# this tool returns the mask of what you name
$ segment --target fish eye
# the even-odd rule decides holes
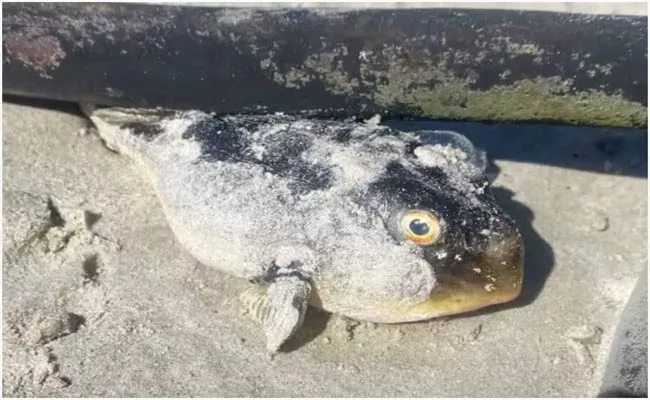
[[[429,245],[434,243],[440,238],[441,228],[438,218],[432,213],[427,211],[413,210],[409,210],[402,215],[400,223],[401,230],[407,240],[420,245]]]

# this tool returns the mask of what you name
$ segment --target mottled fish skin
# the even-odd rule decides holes
[[[261,283],[278,266],[306,278],[312,286],[311,304],[349,317],[383,323],[407,322],[468,311],[511,300],[519,295],[523,273],[523,244],[514,222],[500,209],[489,189],[489,182],[480,167],[468,161],[467,153],[453,153],[448,146],[430,146],[416,133],[401,132],[381,126],[350,121],[320,120],[281,115],[219,117],[195,111],[148,110],[112,108],[86,111],[109,147],[134,159],[151,177],[171,227],[184,247],[202,263],[233,275]],[[435,216],[441,229],[437,242],[424,245],[407,240],[398,221],[407,210],[423,210]]]

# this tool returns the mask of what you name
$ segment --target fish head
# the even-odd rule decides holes
[[[334,303],[340,312],[359,319],[388,323],[409,322],[462,313],[513,300],[521,293],[523,274],[523,242],[515,223],[498,204],[489,187],[490,183],[480,167],[461,159],[451,163],[438,163],[426,158],[426,150],[445,152],[444,146],[433,149],[423,144],[412,151],[408,158],[389,163],[382,175],[369,185],[356,202],[379,223],[370,223],[354,234],[341,236],[332,271],[338,272],[338,276],[331,276],[331,280],[338,279],[334,290],[328,290],[318,299]]]

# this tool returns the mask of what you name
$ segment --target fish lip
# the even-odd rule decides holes
[[[466,270],[457,274],[446,272],[441,269],[437,271],[437,284],[429,294],[428,298],[419,303],[401,307],[396,318],[404,322],[420,321],[445,316],[462,314],[486,308],[492,306],[511,302],[517,299],[522,293],[524,270],[524,248],[522,239],[517,231],[513,231],[511,235],[506,238],[507,252],[496,257],[487,254],[478,260],[461,262],[453,267]],[[495,270],[496,281],[489,280],[490,275],[477,273],[473,276],[467,272],[482,268],[486,271]]]

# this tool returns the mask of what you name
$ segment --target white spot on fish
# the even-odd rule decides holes
[[[478,194],[483,194],[485,190],[489,184],[488,182],[484,182],[482,186],[475,189]]]
[[[490,235],[491,231],[487,229],[484,229],[479,232],[481,235],[488,236]]]
[[[436,253],[436,257],[440,260],[446,258],[448,254],[447,252],[443,250]]]
[[[493,286],[495,285],[491,283],[486,285],[485,284],[484,289],[488,292],[492,292],[497,289]]]
[[[481,273],[481,269],[479,268],[473,268],[473,271],[480,274]]]
[[[462,257],[458,254],[457,253],[454,257],[454,260],[459,261],[463,260],[462,259]]]
[[[252,144],[251,146],[251,150],[253,154],[258,160],[262,161],[265,151],[265,147],[258,144]]]

